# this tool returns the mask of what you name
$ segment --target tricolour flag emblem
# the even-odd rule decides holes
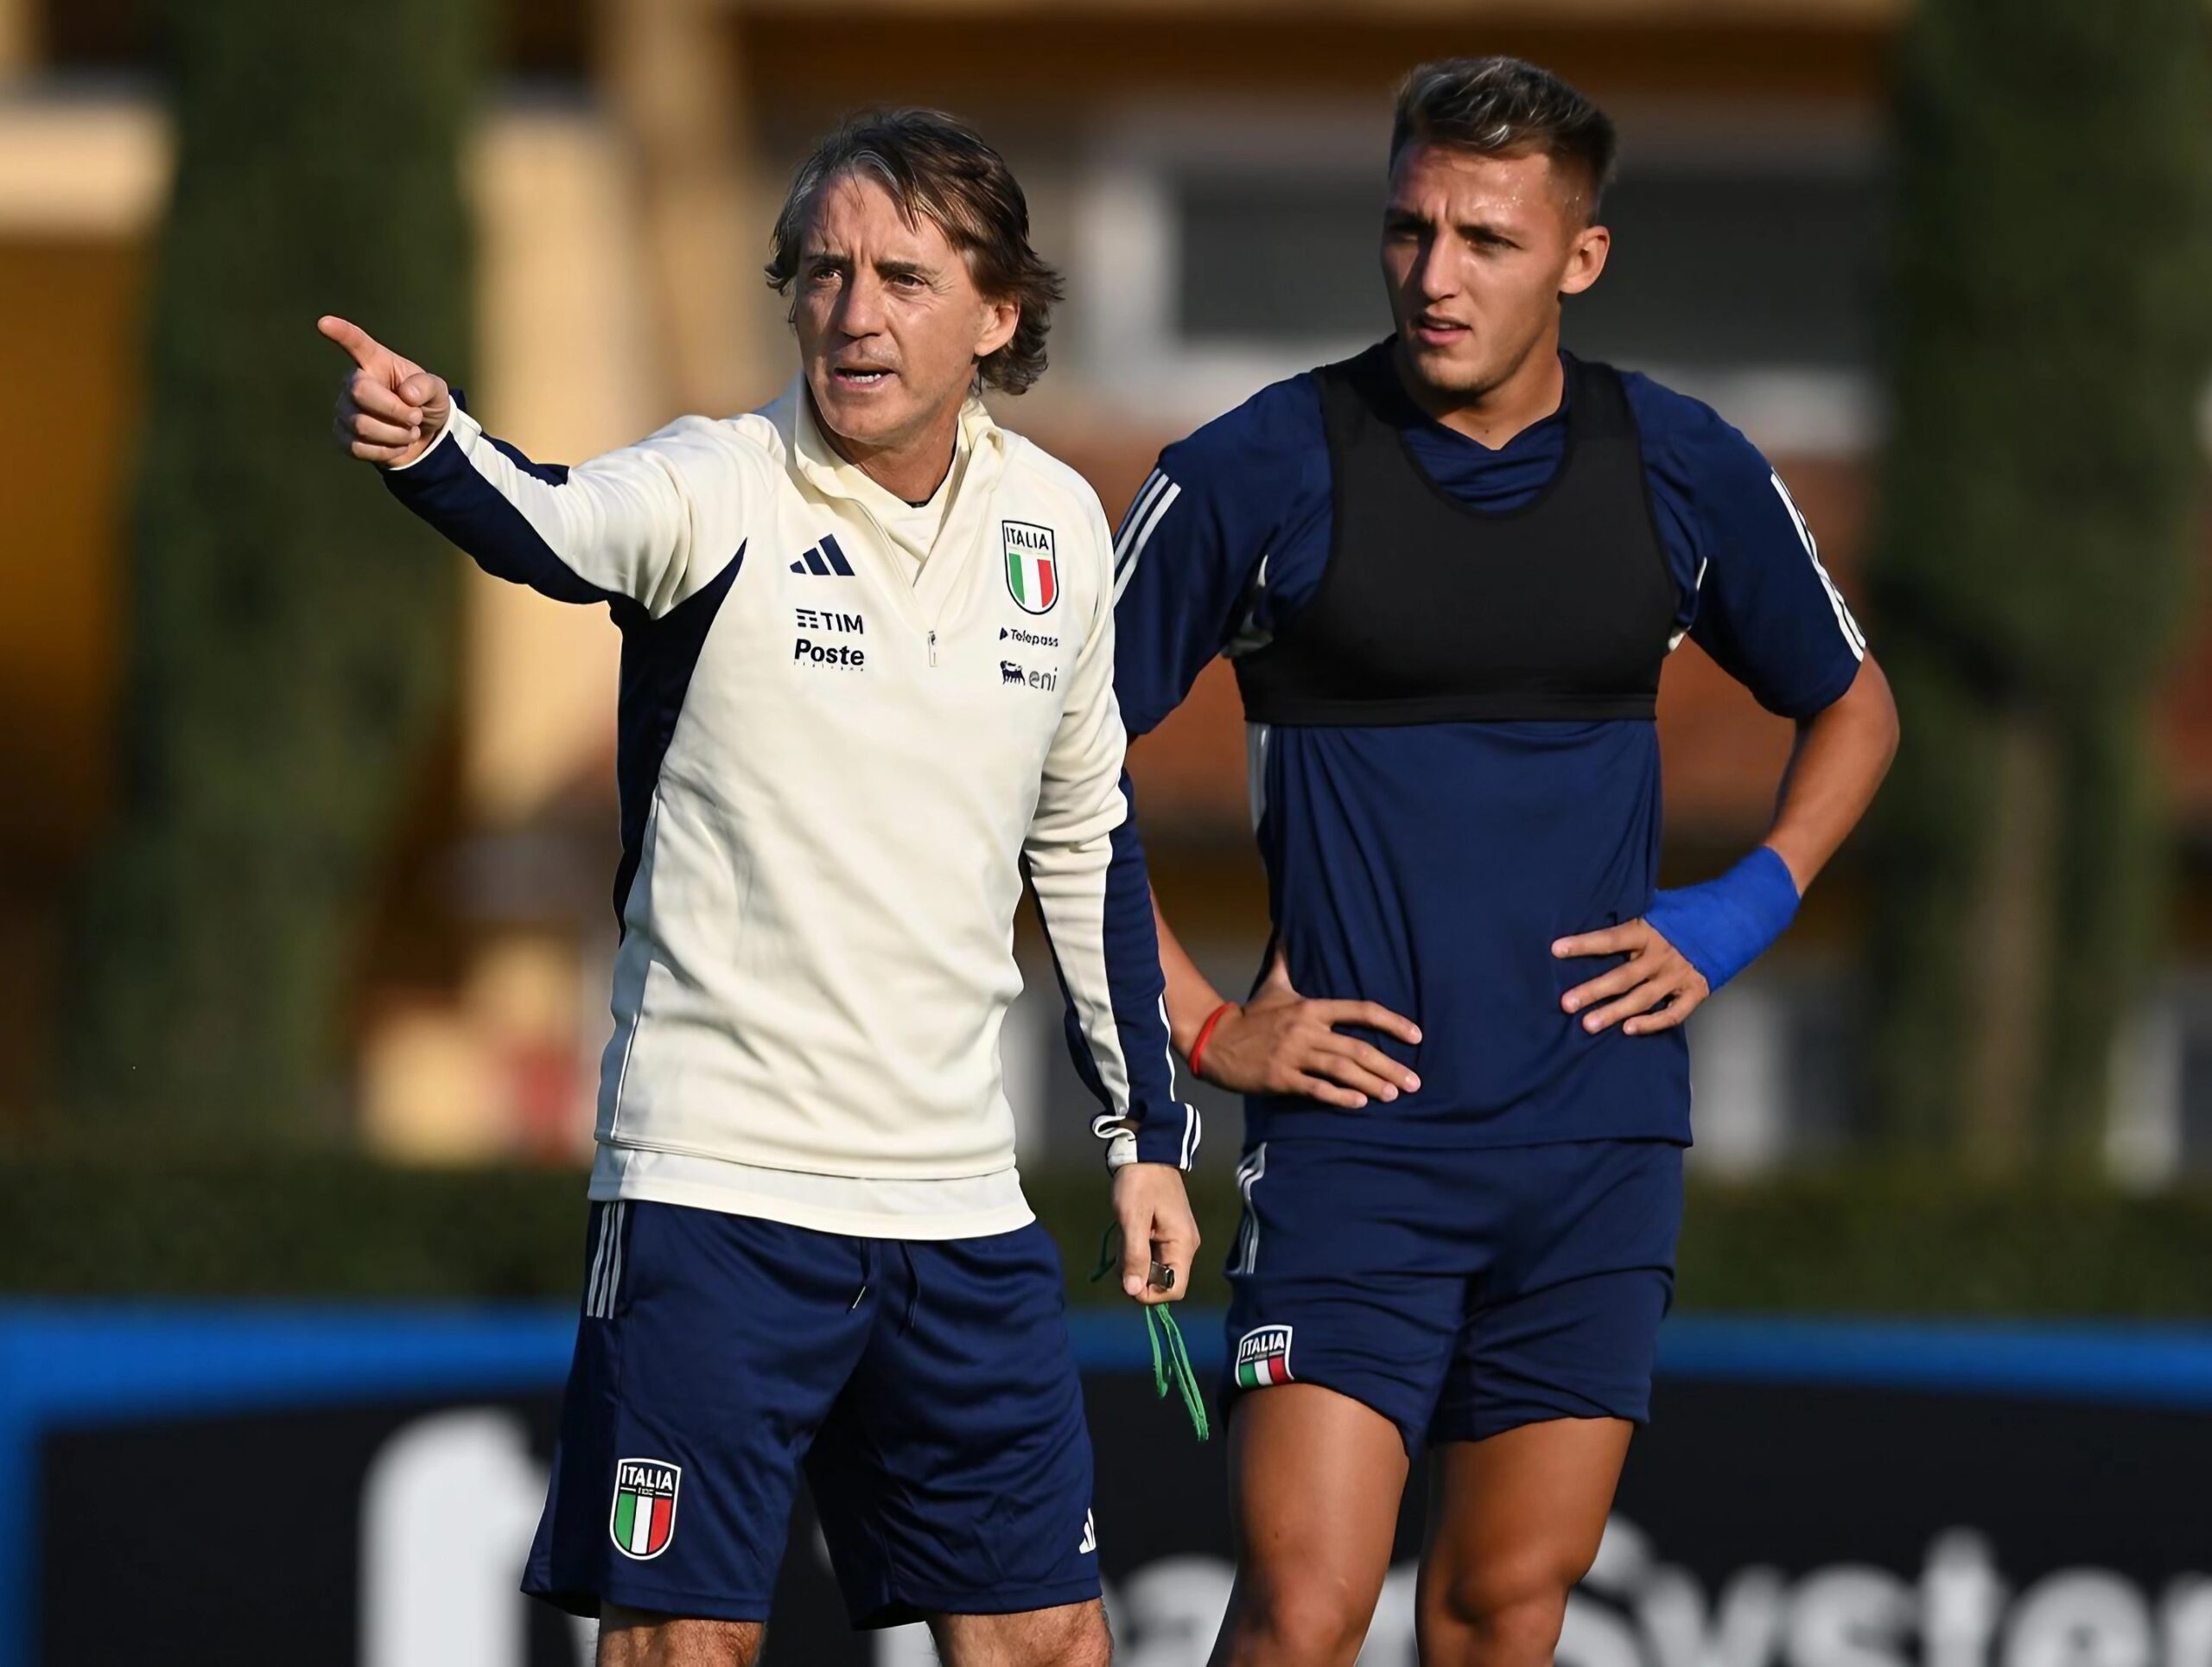
[[[614,1499],[610,1519],[610,1533],[615,1545],[624,1555],[637,1560],[651,1560],[664,1550],[671,1540],[681,1471],[678,1467],[655,1459],[626,1459],[618,1461]]]
[[[1290,1359],[1293,1327],[1286,1326],[1263,1326],[1247,1333],[1238,1343],[1234,1366],[1234,1380],[1240,1389],[1256,1389],[1293,1381]]]
[[[1010,520],[1001,523],[1007,588],[1014,601],[1028,614],[1043,614],[1051,609],[1059,595],[1053,532],[1051,529],[1033,524]]]

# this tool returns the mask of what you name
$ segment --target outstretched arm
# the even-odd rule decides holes
[[[712,579],[734,557],[742,542],[741,520],[756,461],[747,458],[728,424],[687,417],[640,442],[575,468],[539,464],[486,434],[441,378],[395,353],[345,319],[324,317],[317,328],[355,361],[338,398],[334,431],[349,455],[378,466],[393,494],[495,576],[573,603],[629,600],[657,616]]]

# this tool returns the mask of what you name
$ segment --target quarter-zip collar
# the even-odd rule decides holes
[[[762,414],[774,424],[784,448],[787,468],[802,489],[826,501],[830,510],[862,520],[878,535],[853,553],[916,627],[932,632],[974,569],[989,512],[1007,469],[1013,439],[995,424],[981,400],[971,394],[962,406],[951,474],[940,490],[951,494],[928,550],[900,545],[892,531],[910,507],[837,454],[821,429],[801,372]]]
[[[824,496],[847,500],[870,515],[887,539],[923,565],[963,519],[962,505],[988,496],[1004,468],[1006,438],[980,399],[970,394],[960,410],[949,473],[938,491],[949,496],[942,516],[935,521],[933,542],[918,547],[902,533],[902,524],[912,520],[912,508],[836,451],[822,428],[802,372],[767,411],[784,440],[790,468],[804,482]]]

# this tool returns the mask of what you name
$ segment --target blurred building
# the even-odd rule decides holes
[[[1160,445],[1268,381],[1359,347],[1389,328],[1373,255],[1390,86],[1410,63],[1446,54],[1512,51],[1552,66],[1611,108],[1624,136],[1611,270],[1568,314],[1569,345],[1647,370],[1713,403],[1774,456],[1850,589],[1866,525],[1877,394],[1883,61],[1902,0],[1392,0],[1364,4],[996,0],[509,0],[499,31],[500,73],[466,165],[478,217],[480,346],[472,401],[493,429],[542,458],[577,458],[637,436],[682,410],[742,410],[771,398],[790,371],[780,304],[760,282],[766,224],[810,135],[855,104],[926,101],[971,118],[1007,153],[1029,192],[1038,241],[1069,277],[1048,379],[1001,417],[1085,470],[1117,513]],[[22,722],[0,739],[6,888],[0,890],[0,1108],[19,1113],[35,1100],[62,887],[106,805],[146,253],[169,162],[146,4],[125,0],[0,0],[0,360],[18,395],[0,417],[10,538],[0,551],[36,605],[0,612],[0,678]],[[614,633],[599,611],[563,608],[472,574],[456,753],[395,866],[359,1004],[359,1108],[365,1133],[384,1149],[426,1158],[574,1150],[586,1136],[613,939]],[[1789,945],[1698,1021],[1703,1161],[1745,1169],[1834,1149],[1852,1130],[1849,862],[1817,891]],[[1224,987],[1242,987],[1264,935],[1264,901],[1245,834],[1243,751],[1233,690],[1217,666],[1187,709],[1135,754],[1161,894]],[[1671,868],[1701,874],[1758,837],[1789,734],[1687,646],[1662,696]],[[2182,971],[2131,1046],[2114,1161],[2145,1180],[2212,1159],[2212,975]],[[2199,648],[2170,703],[2175,789],[2194,840],[2212,826],[2212,652]],[[1018,1102],[1065,1112],[1032,1135],[1046,1151],[1080,1145],[1055,1014],[1033,996],[1008,1043]],[[407,320],[363,321],[404,351]]]

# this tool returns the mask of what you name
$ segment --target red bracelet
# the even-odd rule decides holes
[[[1195,1039],[1188,1057],[1192,1073],[1195,1076],[1200,1075],[1202,1054],[1217,1025],[1224,1015],[1236,1007],[1236,1002],[1225,1001],[1216,1008],[1203,1023]]]

